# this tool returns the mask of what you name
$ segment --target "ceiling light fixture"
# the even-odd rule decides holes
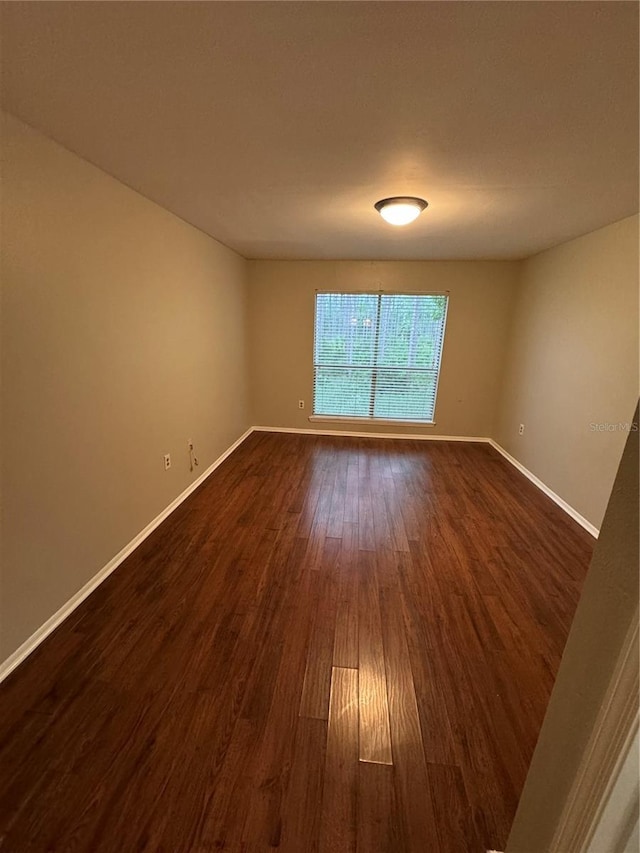
[[[420,198],[414,197],[391,197],[379,201],[374,204],[375,208],[386,221],[393,225],[400,226],[405,225],[415,220],[428,205],[426,201]]]

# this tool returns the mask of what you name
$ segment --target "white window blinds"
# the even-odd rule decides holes
[[[314,365],[314,415],[433,422],[445,324],[448,296],[441,294],[419,294],[317,293],[315,311]]]

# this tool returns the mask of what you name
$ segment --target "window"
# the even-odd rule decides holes
[[[445,294],[317,293],[315,311],[314,367],[314,415],[356,418],[433,422],[448,299]]]

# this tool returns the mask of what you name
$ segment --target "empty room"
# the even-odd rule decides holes
[[[1,315],[0,851],[8,853],[206,853],[638,853],[638,2],[25,2],[1,2]]]

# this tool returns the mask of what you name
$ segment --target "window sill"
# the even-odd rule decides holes
[[[369,418],[349,416],[312,415],[307,419],[311,422],[322,422],[345,423],[382,425],[434,427],[437,423],[433,421],[408,420],[394,419]]]

